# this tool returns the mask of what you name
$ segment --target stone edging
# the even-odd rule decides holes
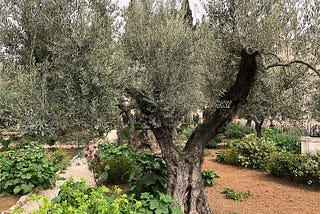
[[[30,200],[30,196],[36,193],[37,191],[37,186],[36,188],[26,195],[21,196],[18,201],[17,201],[15,205],[11,206],[8,210],[1,212],[1,214],[10,214],[10,212],[17,208],[19,208],[23,206],[25,204]],[[77,155],[73,157],[70,161],[70,164],[74,162],[75,159],[79,157],[79,154],[77,154]],[[58,170],[56,173],[57,175],[61,173],[61,170]]]

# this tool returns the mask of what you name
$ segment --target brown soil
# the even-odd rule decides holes
[[[272,177],[263,172],[222,164],[215,162],[213,157],[206,157],[203,168],[204,170],[213,169],[220,178],[215,178],[216,184],[214,187],[206,187],[206,191],[210,206],[215,214],[227,214],[233,212],[239,214],[311,214],[320,214],[320,192],[319,188],[313,188],[295,183],[291,182],[292,181]],[[224,194],[221,194],[224,188],[231,188],[238,192],[245,192],[249,191],[253,194],[243,202],[226,199]],[[209,151],[214,155],[219,150],[213,149]]]
[[[15,205],[17,201],[18,201],[21,196],[18,196],[11,195],[7,196],[0,198],[0,212],[2,212],[8,210],[11,206]]]

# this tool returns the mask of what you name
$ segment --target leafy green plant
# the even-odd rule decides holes
[[[225,161],[225,151],[218,151],[216,157],[215,161],[219,163],[224,163]]]
[[[293,180],[297,182],[304,183],[309,185],[320,186],[320,152],[316,153],[306,154],[294,154],[287,152],[285,153],[274,153],[271,158],[268,164],[268,171],[272,176],[283,177],[288,177]]]
[[[250,127],[246,126],[239,125],[234,123],[229,123],[226,129],[225,134],[226,138],[229,139],[239,139],[243,138],[246,134],[248,134],[252,133],[252,129]]]
[[[64,213],[69,213],[92,214],[98,213],[105,214],[112,214],[131,213],[136,214],[140,213],[136,210],[142,206],[142,202],[135,200],[133,196],[129,196],[125,194],[121,194],[121,189],[117,188],[113,191],[108,188],[104,186],[98,187],[91,187],[85,183],[84,179],[76,183],[72,178],[67,181],[61,186],[59,194],[51,201],[44,199],[43,203],[38,210],[34,212],[34,214],[49,213],[55,214]]]
[[[236,149],[234,148],[230,149],[232,150],[225,151],[224,156],[224,162],[228,164],[235,165],[240,165],[241,163],[239,157],[239,155]]]
[[[238,193],[234,191],[236,190],[229,188],[224,188],[224,190],[220,193],[227,195],[225,196],[227,199],[234,200],[242,201],[246,199],[251,195],[252,195],[252,193],[248,191],[246,192],[240,192]]]
[[[211,156],[211,152],[207,149],[205,147],[204,152],[204,156],[207,157]]]
[[[57,171],[61,169],[65,169],[67,166],[67,161],[65,160],[66,156],[66,153],[60,148],[54,151],[50,154],[50,159],[52,160],[55,170],[56,171]]]
[[[202,178],[202,179],[204,186],[213,186],[215,183],[215,178],[221,178],[212,170],[205,170],[201,172]]]
[[[273,129],[265,129],[263,133],[264,138],[268,139],[274,142],[276,146],[278,152],[290,152],[296,154],[300,154],[301,152],[301,144],[299,136],[296,135],[289,132],[281,132],[277,130]]]
[[[120,189],[116,187],[112,190],[104,186],[98,187],[91,187],[85,183],[83,179],[77,183],[71,178],[61,186],[59,194],[51,201],[45,198],[37,211],[33,212],[33,214],[51,213],[52,214],[68,213],[81,214],[122,214],[126,213],[135,214],[150,213],[177,214],[181,214],[181,210],[179,206],[174,204],[173,199],[169,196],[161,193],[156,196],[154,196],[149,193],[145,193],[141,194],[140,200],[134,199],[133,195],[122,194]],[[38,200],[43,197],[33,196],[33,200]]]
[[[134,163],[136,167],[132,172],[129,179],[129,191],[134,194],[138,197],[144,192],[148,192],[153,195],[159,194],[157,192],[163,193],[166,191],[167,183],[168,178],[165,164],[161,156],[149,153],[143,153],[135,155]]]
[[[134,167],[134,166],[130,161],[129,157],[128,157],[124,155],[120,155],[110,159],[109,164],[109,168],[107,171],[108,176],[107,177],[107,183],[110,184],[124,184],[128,182],[130,174],[132,171]]]
[[[171,196],[163,194],[164,193],[159,193],[159,197],[154,196],[149,193],[142,193],[140,197],[143,206],[138,209],[139,213],[144,214],[150,214],[154,213],[158,214],[182,214],[181,209],[178,205],[174,204],[174,201]]]
[[[276,151],[276,149],[275,145],[272,141],[264,139],[265,138],[259,139],[257,138],[253,135],[248,135],[239,142],[235,147],[238,154],[238,158],[241,164],[242,165],[249,168],[265,170],[270,159],[272,153]]]
[[[220,143],[223,141],[223,137],[221,136],[217,136],[208,144],[207,148],[211,149],[216,148],[218,148]]]
[[[126,180],[129,185],[129,191],[139,197],[142,192],[149,192],[155,195],[159,192],[165,192],[167,183],[167,173],[165,164],[161,156],[148,153],[135,154],[131,146],[126,145],[118,146],[109,143],[105,143],[98,146],[88,147],[85,150],[86,154],[85,155],[88,161],[90,169],[92,169],[94,173],[97,184],[115,183],[117,181],[121,181],[123,184]]]
[[[289,152],[282,153],[276,152],[278,153],[273,153],[268,163],[267,168],[268,172],[273,176],[280,177],[291,177],[293,173],[294,170],[299,166],[301,161],[299,157],[299,156],[296,155]]]
[[[99,185],[108,183],[108,177],[112,183],[116,183],[117,178],[124,178],[119,183],[123,183],[125,178],[128,178],[128,175],[131,173],[133,165],[131,167],[130,164],[131,160],[134,155],[133,151],[131,146],[125,145],[121,146],[117,146],[111,143],[103,143],[98,146],[86,147],[85,150],[85,155],[84,155],[88,162],[89,168],[93,171],[96,182]]]
[[[177,129],[178,138],[182,140],[187,140],[190,136],[193,130],[187,123],[182,123]]]
[[[31,142],[27,145],[24,141],[24,144],[20,144],[16,147],[11,150],[6,151],[1,153],[0,156],[1,167],[0,170],[0,192],[6,192],[12,194],[26,194],[32,191],[35,187],[40,186],[43,188],[47,188],[52,185],[56,182],[54,169],[52,161],[47,157],[42,145],[35,142]]]
[[[189,124],[187,123],[181,123],[176,129],[178,134],[182,134],[184,130],[188,128],[189,126]]]

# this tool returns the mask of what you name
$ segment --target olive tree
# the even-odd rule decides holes
[[[208,9],[212,27],[226,44],[230,44],[230,36],[234,44],[250,44],[260,49],[260,62],[258,78],[245,106],[240,111],[240,116],[254,120],[257,133],[261,138],[261,127],[265,119],[269,118],[272,120],[276,118],[297,121],[301,120],[305,113],[307,103],[306,94],[309,93],[313,81],[315,68],[308,61],[316,63],[317,55],[311,51],[307,53],[305,51],[306,44],[311,44],[318,45],[316,41],[305,40],[310,36],[306,31],[311,26],[306,23],[315,18],[316,16],[306,18],[305,15],[312,14],[315,12],[315,5],[309,7],[300,1],[293,2],[279,1],[213,1],[208,5]],[[303,60],[296,60],[298,58]]]
[[[14,116],[19,118],[24,127],[33,131],[54,131],[65,126],[91,128],[106,121],[106,114],[110,112],[117,101],[118,93],[117,87],[118,81],[123,81],[127,65],[124,59],[122,50],[114,40],[115,33],[117,29],[115,22],[117,14],[117,7],[109,0],[75,1],[43,1],[39,0],[27,1],[7,1],[1,1],[2,18],[0,42],[3,49],[1,56],[4,67],[1,73],[1,79],[5,80],[6,84],[2,85],[3,94],[0,103],[1,109],[8,109]]]
[[[132,79],[125,84],[125,90],[136,102],[151,129],[154,133],[162,151],[162,155],[167,165],[168,179],[167,192],[173,196],[176,202],[182,206],[183,213],[211,213],[203,188],[201,177],[201,169],[206,145],[219,133],[223,132],[226,126],[237,113],[239,108],[248,101],[248,97],[260,75],[277,67],[288,67],[294,64],[301,63],[310,68],[311,64],[295,60],[288,62],[281,62],[276,55],[280,53],[285,42],[289,41],[293,43],[298,38],[289,36],[283,41],[281,35],[293,32],[297,23],[298,11],[294,9],[295,4],[285,1],[235,1],[231,0],[221,1],[209,1],[208,8],[209,19],[205,21],[193,31],[185,18],[186,10],[176,10],[175,1],[168,1],[164,3],[145,1],[132,0],[129,8],[124,36],[122,41],[127,54],[135,68]],[[186,112],[202,105],[207,105],[207,116],[203,124],[197,126],[182,149],[178,148],[174,143],[173,134],[177,124],[181,118]]]

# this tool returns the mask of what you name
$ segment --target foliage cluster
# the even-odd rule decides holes
[[[144,192],[148,192],[152,194],[156,194],[159,192],[165,192],[167,183],[167,176],[166,167],[162,158],[156,155],[148,153],[135,154],[131,146],[125,145],[119,146],[109,143],[104,143],[99,145],[99,147],[87,147],[85,156],[87,159],[91,170],[93,170],[96,181],[99,184],[109,184],[128,183],[130,191],[138,196]]]
[[[167,175],[166,167],[165,163],[161,157],[157,155],[145,152],[146,153],[137,154],[133,157],[135,158],[131,161],[134,163],[135,167],[131,174],[128,182],[130,187],[129,191],[135,195],[139,196],[144,192],[148,192],[154,195],[159,192],[163,193],[166,192],[168,176]]]
[[[320,153],[297,154],[293,154],[289,152],[285,152],[283,153],[275,153],[272,155],[267,168],[270,174],[277,177],[287,177],[295,181],[309,184],[310,185],[315,185],[320,186]]]
[[[227,199],[233,200],[237,200],[242,201],[248,198],[252,193],[248,191],[249,192],[240,192],[238,193],[234,191],[236,190],[229,188],[224,188],[224,190],[220,193],[224,194]]]
[[[236,124],[231,122],[232,123],[229,123],[226,129],[225,134],[226,138],[229,139],[239,139],[243,138],[246,134],[248,134],[252,133],[252,129],[250,127]]]
[[[35,214],[46,213],[59,214],[57,213],[80,214],[93,214],[97,213],[106,214],[116,214],[127,213],[138,214],[143,213],[180,214],[181,212],[179,206],[175,205],[172,198],[168,195],[160,194],[158,198],[148,193],[141,194],[140,200],[135,200],[133,195],[121,194],[121,189],[117,188],[111,190],[105,186],[97,187],[91,187],[82,180],[80,182],[76,182],[71,178],[62,185],[59,194],[51,202],[46,198],[38,210],[33,213]],[[34,198],[37,199],[36,195]]]
[[[276,146],[272,141],[264,139],[265,138],[260,139],[256,138],[254,134],[251,134],[238,141],[234,143],[233,148],[227,151],[219,151],[216,158],[217,162],[226,163],[234,165],[241,165],[249,168],[265,170],[272,153],[276,151]]]
[[[265,129],[263,132],[263,137],[272,141],[276,144],[277,150],[280,152],[290,152],[295,154],[299,154],[301,151],[301,143],[298,136],[292,133],[288,132],[282,132],[278,130],[274,129]]]
[[[206,170],[201,172],[202,178],[202,179],[204,186],[214,186],[215,182],[215,178],[220,178],[214,171],[210,169],[211,170]]]
[[[50,154],[50,159],[52,160],[54,168],[55,168],[55,171],[57,171],[61,169],[65,169],[66,168],[68,164],[66,158],[66,153],[60,148],[54,151]]]
[[[239,156],[238,157],[241,164],[242,165],[249,168],[265,170],[268,162],[269,162],[272,153],[276,151],[276,147],[274,143],[271,141],[263,138],[261,139],[256,138],[254,135],[249,135],[244,138],[237,144],[236,143],[236,148],[235,148]]]
[[[216,136],[208,145],[207,148],[211,149],[216,148],[218,148],[219,144],[223,141],[223,137],[219,135],[220,136]]]
[[[9,150],[4,152],[0,153],[0,192],[6,192],[12,194],[26,194],[32,191],[34,188],[39,186],[43,188],[47,188],[51,185],[55,184],[56,181],[55,176],[55,168],[52,161],[47,156],[43,146],[36,142],[22,142]]]
[[[220,151],[217,153],[216,162],[225,163],[235,165],[241,165],[249,168],[267,170],[271,175],[279,177],[287,177],[295,181],[315,185],[320,185],[320,153],[303,154],[299,154],[299,142],[296,136],[287,132],[282,133],[272,130],[267,130],[266,133],[265,138],[259,139],[254,136],[256,135],[249,135],[234,143],[233,148],[227,151]],[[276,142],[270,141],[274,138]]]
[[[176,128],[178,136],[179,139],[184,140],[188,140],[188,139],[190,136],[193,130],[189,125],[190,124],[184,123],[181,124]]]

